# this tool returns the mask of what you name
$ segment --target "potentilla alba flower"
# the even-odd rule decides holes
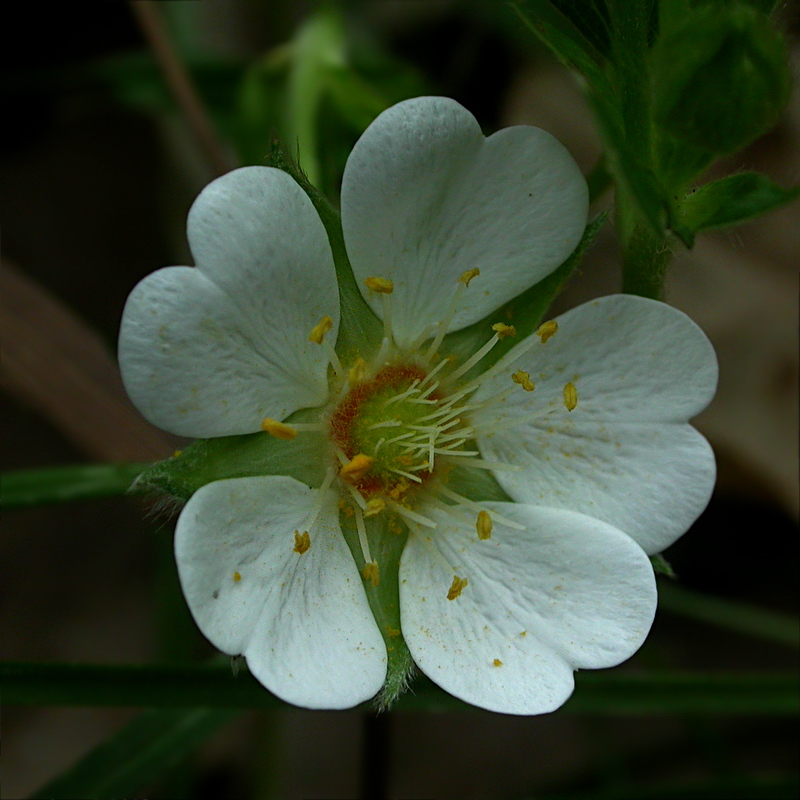
[[[635,653],[649,631],[657,599],[649,554],[660,552],[685,531],[706,505],[714,480],[714,455],[688,421],[710,401],[716,382],[716,360],[706,337],[684,314],[663,304],[632,296],[603,297],[536,327],[506,303],[555,270],[577,246],[587,220],[587,186],[567,151],[543,130],[518,126],[484,139],[473,116],[452,100],[424,97],[396,105],[377,118],[357,144],[344,173],[341,214],[345,244],[360,296],[345,273],[340,293],[327,233],[307,195],[289,175],[268,167],[241,168],[209,184],[189,212],[188,236],[197,267],[172,267],[155,272],[134,289],[124,312],[119,358],[127,391],[148,420],[177,434],[198,437],[244,435],[230,446],[265,446],[257,464],[205,485],[191,497],[178,520],[175,549],[182,586],[193,615],[206,636],[224,653],[244,654],[255,678],[288,702],[314,708],[350,707],[377,694],[407,648],[417,665],[448,692],[483,708],[525,715],[553,710],[572,693],[574,669],[613,666]]]

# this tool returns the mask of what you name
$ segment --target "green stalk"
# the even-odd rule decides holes
[[[2,475],[2,501],[5,509],[18,508],[125,494],[135,489],[134,482],[150,464],[133,463],[128,464],[87,465],[7,472]]]

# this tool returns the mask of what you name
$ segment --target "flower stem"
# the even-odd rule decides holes
[[[24,507],[126,494],[130,491],[135,480],[150,464],[123,464],[86,465],[8,472],[2,475],[2,498],[5,509]]]
[[[169,38],[157,3],[146,0],[133,0],[129,4],[136,19],[163,73],[164,77],[197,141],[217,176],[227,173],[234,167],[219,140],[188,72],[175,50]]]

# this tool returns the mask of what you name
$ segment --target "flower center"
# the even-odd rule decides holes
[[[330,432],[333,442],[350,464],[359,457],[367,468],[362,475],[358,470],[352,483],[365,498],[384,495],[393,500],[400,500],[413,488],[422,486],[437,472],[441,472],[436,456],[465,452],[460,449],[473,431],[460,413],[462,405],[438,391],[439,386],[423,368],[415,364],[394,364],[382,367],[374,377],[357,383],[350,389],[331,415]]]

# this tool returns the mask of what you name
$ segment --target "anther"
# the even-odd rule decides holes
[[[496,332],[499,339],[516,336],[516,328],[512,325],[507,325],[503,323],[494,323],[491,328]]]
[[[375,516],[385,510],[386,506],[386,502],[380,498],[373,498],[367,502],[367,503],[363,513],[365,517]]]
[[[531,380],[528,372],[521,370],[519,370],[512,374],[512,379],[515,383],[520,385],[526,391],[530,392],[534,390],[535,386]]]
[[[309,341],[322,345],[325,335],[333,328],[333,322],[332,318],[328,316],[324,316],[317,325],[313,327],[309,336]]]
[[[464,588],[468,585],[468,579],[463,579],[457,576],[454,576],[453,581],[446,595],[448,600],[454,600],[460,596]]]
[[[333,347],[325,338],[326,334],[333,328],[333,322],[332,318],[328,316],[324,316],[316,326],[312,330],[309,336],[309,341],[322,346],[335,372],[339,377],[345,374],[340,361]]]
[[[348,371],[348,379],[350,386],[356,385],[356,384],[361,382],[365,379],[367,372],[367,362],[359,356]]]
[[[261,423],[261,427],[263,431],[276,438],[289,441],[295,439],[298,433],[297,429],[289,425],[283,423],[271,418],[264,418]]]
[[[367,288],[378,293],[387,294],[392,294],[394,286],[392,281],[388,279],[380,277],[366,277],[365,282]]]
[[[378,585],[380,579],[379,570],[379,564],[375,561],[371,561],[365,565],[361,573],[363,578],[371,583],[374,588]]]
[[[558,325],[555,320],[551,320],[542,324],[536,331],[536,335],[540,337],[542,344],[546,343],[558,330]]]
[[[458,280],[462,283],[467,287],[468,287],[472,279],[480,275],[480,270],[477,268],[473,268],[473,269],[465,271]]]
[[[577,406],[578,399],[576,387],[571,381],[564,386],[563,394],[565,406],[569,412],[573,411]]]
[[[294,536],[295,543],[293,549],[293,551],[301,555],[308,551],[310,547],[310,538],[308,530],[301,533],[299,531],[295,531]]]
[[[480,540],[486,540],[490,538],[493,528],[493,522],[488,512],[482,509],[478,514],[476,524],[477,535]]]
[[[363,453],[359,453],[340,469],[339,476],[347,483],[354,484],[359,482],[370,469],[373,465],[375,460],[374,458]]]

